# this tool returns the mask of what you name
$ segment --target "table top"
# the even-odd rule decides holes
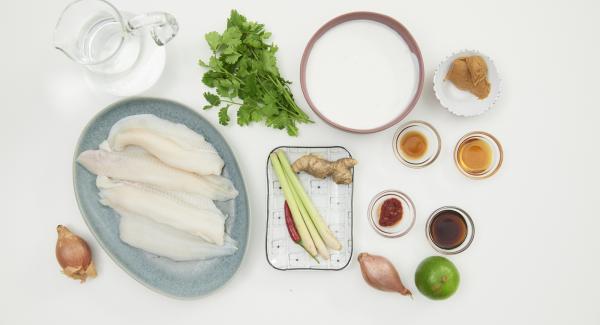
[[[52,47],[52,31],[60,12],[68,0],[2,2],[4,50],[0,52],[3,117],[0,121],[3,232],[0,241],[4,247],[0,277],[0,324],[114,323],[189,324],[254,320],[269,323],[343,322],[357,324],[372,320],[413,324],[498,324],[517,323],[564,324],[575,320],[579,324],[600,324],[599,240],[600,218],[594,203],[598,192],[600,156],[596,126],[600,121],[597,88],[600,22],[597,18],[600,4],[592,1],[554,1],[545,5],[520,1],[357,1],[215,1],[211,2],[114,0],[116,7],[132,12],[169,11],[179,20],[180,32],[167,49],[167,65],[159,83],[141,95],[179,101],[199,111],[203,104],[202,70],[195,62],[209,53],[203,37],[207,31],[222,30],[230,9],[235,8],[251,19],[266,24],[279,48],[278,57],[281,73],[293,83],[291,88],[297,101],[317,123],[301,126],[297,139],[260,125],[218,127],[216,112],[200,112],[219,128],[238,158],[247,186],[251,208],[250,237],[246,255],[237,274],[223,288],[204,298],[184,302],[156,294],[133,280],[103,252],[88,230],[76,206],[72,182],[73,149],[84,126],[99,110],[120,99],[90,90],[83,81],[82,70]],[[420,45],[426,67],[424,94],[407,120],[425,120],[437,127],[442,139],[442,152],[435,163],[421,170],[406,169],[394,156],[391,144],[396,127],[370,135],[348,134],[326,125],[310,110],[299,88],[299,66],[303,48],[314,31],[333,16],[356,10],[376,11],[393,16],[407,27]],[[355,171],[354,214],[354,258],[345,270],[337,272],[277,271],[268,265],[265,255],[266,197],[265,162],[270,149],[282,145],[342,145],[360,162]],[[435,253],[425,238],[424,227],[428,215],[442,205],[457,205],[471,213],[478,231],[470,249],[452,258],[461,273],[462,281],[458,293],[447,301],[431,301],[417,293],[413,299],[372,289],[362,280],[356,256],[359,251],[385,255],[394,263],[407,286],[416,292],[413,275],[419,261]],[[492,111],[475,118],[456,118],[441,107],[432,91],[432,77],[438,62],[451,53],[464,48],[479,50],[493,58],[504,83],[502,96]],[[488,131],[498,137],[504,146],[505,160],[500,172],[488,180],[472,181],[458,172],[452,159],[452,147],[463,134],[476,130]],[[412,196],[418,215],[414,229],[403,238],[382,238],[371,228],[366,214],[370,198],[384,189],[398,189]],[[55,225],[65,224],[90,242],[100,276],[82,285],[62,275],[54,258]]]

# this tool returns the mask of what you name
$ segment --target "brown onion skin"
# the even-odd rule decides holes
[[[55,250],[56,258],[64,273],[68,276],[74,279],[80,280],[84,283],[87,278],[96,276],[95,266],[92,260],[92,253],[87,243],[80,237],[72,233],[67,227],[60,225],[57,226],[58,238]]]
[[[390,261],[384,257],[365,253],[359,253],[358,260],[360,265],[363,278],[369,285],[379,290],[391,292],[397,292],[403,295],[407,295],[412,297],[411,291],[404,286],[396,269]]]

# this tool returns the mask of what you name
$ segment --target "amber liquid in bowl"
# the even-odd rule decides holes
[[[458,152],[458,163],[461,169],[463,169],[467,174],[476,175],[485,173],[490,167],[492,165],[493,155],[491,146],[484,140],[477,138],[473,138],[461,143]]]
[[[417,159],[422,157],[427,151],[428,145],[426,137],[421,132],[415,131],[410,131],[403,134],[398,144],[399,150],[403,153],[408,157],[412,159]]]

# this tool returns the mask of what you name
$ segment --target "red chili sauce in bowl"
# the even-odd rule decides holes
[[[402,218],[403,214],[403,209],[402,204],[399,199],[393,198],[389,198],[383,202],[380,209],[379,218],[378,222],[380,226],[387,227],[393,226],[399,222]]]

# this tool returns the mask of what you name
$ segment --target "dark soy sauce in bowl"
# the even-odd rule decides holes
[[[467,236],[467,224],[463,216],[459,213],[453,210],[443,210],[435,214],[431,222],[429,231],[433,243],[440,248],[448,250],[453,249],[461,245],[465,240]]]

